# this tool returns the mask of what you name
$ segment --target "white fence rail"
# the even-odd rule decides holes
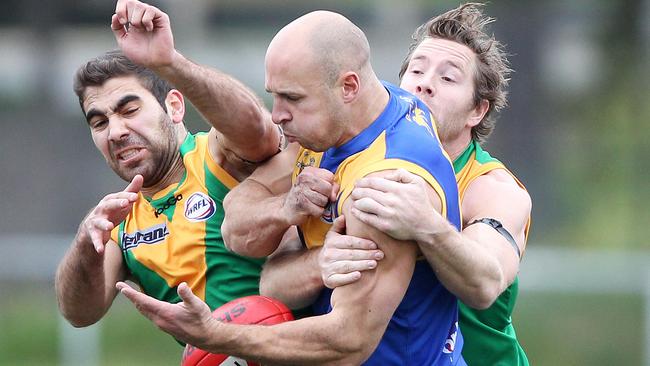
[[[562,292],[596,294],[636,294],[644,297],[644,325],[643,360],[645,365],[650,366],[650,251],[631,251],[566,249],[555,247],[542,248],[531,244],[522,262],[520,286],[523,291],[546,292]],[[0,236],[0,281],[37,281],[52,282],[57,264],[63,256],[72,238],[68,236],[43,235],[41,236]],[[61,365],[96,365],[99,346],[98,327],[92,327],[88,329],[74,329],[62,319],[60,323],[61,349]]]

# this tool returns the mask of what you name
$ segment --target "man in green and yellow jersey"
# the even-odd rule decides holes
[[[84,218],[70,248],[59,266],[56,276],[56,292],[61,312],[72,325],[79,327],[91,325],[103,317],[117,294],[115,283],[128,279],[133,280],[147,293],[158,299],[174,303],[180,301],[175,288],[183,281],[213,309],[233,299],[258,293],[260,272],[263,260],[239,256],[225,249],[220,229],[223,216],[223,199],[227,192],[252,172],[257,165],[277,153],[281,144],[281,133],[271,120],[270,115],[254,94],[240,83],[216,70],[194,64],[175,50],[168,16],[157,9],[135,1],[119,1],[115,13],[130,16],[125,27],[114,14],[111,25],[121,50],[111,51],[91,60],[79,68],[74,78],[74,88],[96,146],[115,173],[130,184],[123,191],[109,194]],[[211,125],[210,131],[195,134],[187,131],[183,119],[185,111],[184,95],[192,102]]]

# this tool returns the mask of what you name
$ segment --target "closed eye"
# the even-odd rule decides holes
[[[134,114],[140,109],[138,108],[129,108],[125,110],[121,113],[125,116],[129,116]]]
[[[285,99],[287,99],[289,101],[295,102],[300,100],[302,98],[301,96],[293,95],[285,95]]]
[[[103,129],[108,124],[108,120],[106,119],[98,119],[90,122],[90,126],[91,128],[96,130]]]

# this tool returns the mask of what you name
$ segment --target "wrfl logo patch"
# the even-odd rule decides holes
[[[207,195],[201,192],[195,192],[189,197],[185,203],[185,209],[184,213],[186,218],[191,221],[196,222],[206,221],[213,216],[216,211],[216,205],[212,199]]]

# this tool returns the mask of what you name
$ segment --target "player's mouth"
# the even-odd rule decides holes
[[[116,158],[119,162],[124,163],[128,163],[133,161],[137,159],[141,154],[144,150],[143,148],[128,148],[118,151],[115,155]]]
[[[285,139],[289,142],[292,143],[297,141],[297,138],[295,136],[287,134],[288,133],[284,132]]]

